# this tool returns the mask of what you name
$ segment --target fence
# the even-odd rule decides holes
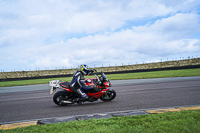
[[[135,65],[142,64],[157,63],[161,62],[176,61],[185,60],[199,58],[197,54],[194,58],[194,56],[189,56],[186,58],[182,57],[176,58],[158,59],[152,61],[152,60],[147,61],[143,61],[127,62],[116,63],[110,64],[111,63],[107,64],[88,64],[91,68],[108,67],[116,67],[120,66]],[[56,66],[54,67],[43,67],[45,68],[39,67],[34,68],[36,69],[31,68],[19,69],[15,69],[7,71],[6,71],[3,69],[2,68],[0,72],[16,72],[33,71],[37,71],[54,70],[71,69],[75,69],[79,67],[80,66],[74,66],[68,67],[64,66],[60,67]]]

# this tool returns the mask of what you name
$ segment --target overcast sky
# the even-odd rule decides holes
[[[192,57],[200,57],[200,0],[0,0],[0,69],[6,71],[18,70],[53,69],[76,67],[81,64],[86,64],[91,67],[104,66],[108,66],[123,65],[140,63],[162,61]]]

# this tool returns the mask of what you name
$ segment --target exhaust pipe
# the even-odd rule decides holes
[[[62,100],[61,99],[61,103],[67,104],[72,103],[72,101]]]

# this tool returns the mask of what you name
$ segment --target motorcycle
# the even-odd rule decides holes
[[[81,89],[87,94],[88,98],[89,99],[85,100],[79,97],[78,94],[74,93],[71,89],[70,82],[66,81],[65,82],[61,80],[55,80],[49,81],[49,85],[51,86],[50,93],[51,95],[57,89],[61,89],[61,90],[56,92],[53,96],[53,99],[54,103],[60,106],[72,104],[76,103],[81,104],[85,102],[93,102],[98,100],[99,99],[105,102],[111,101],[116,97],[116,93],[111,87],[111,83],[103,72],[101,72],[101,76],[98,76],[97,74],[97,70],[93,69],[95,70],[91,70],[91,73],[96,77],[94,78],[88,78],[83,81],[82,82],[89,86],[93,85],[97,85],[97,88],[93,89]]]

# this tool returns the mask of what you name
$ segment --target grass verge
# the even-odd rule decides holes
[[[131,79],[135,79],[152,78],[156,78],[173,77],[179,77],[196,76],[200,76],[200,68],[196,68],[198,69],[191,69],[173,70],[160,71],[148,72],[141,72],[135,73],[117,74],[110,74],[105,76],[107,76],[109,80],[116,80]],[[68,77],[64,78],[63,77],[61,78],[54,78],[40,79],[28,80],[10,81],[0,82],[0,87],[16,86],[25,85],[41,84],[45,84],[49,82],[51,80],[60,79],[66,81],[71,81],[72,77]],[[93,76],[87,76],[89,77],[84,77],[86,78],[95,77]]]
[[[10,130],[0,130],[0,132],[5,133],[14,133],[12,132],[19,133],[41,132],[45,133],[48,132],[55,133],[59,132],[60,133],[70,133],[74,132],[79,133],[92,133],[96,132],[102,133],[132,133],[136,132],[149,133],[177,132],[186,132],[199,133],[200,131],[200,110],[187,110],[189,111],[173,112],[169,112],[161,114],[142,115],[140,116],[118,117],[114,117],[107,119],[97,119],[99,120],[92,119],[85,121],[76,121],[53,124],[42,125],[38,125],[21,128],[14,129]]]

